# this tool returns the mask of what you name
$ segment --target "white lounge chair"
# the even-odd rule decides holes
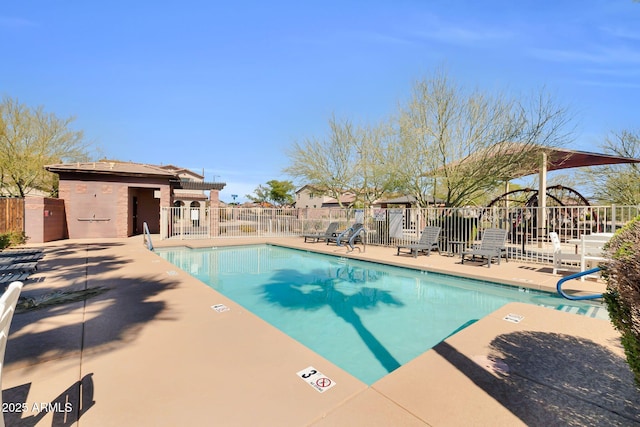
[[[561,270],[566,271],[579,271],[582,258],[580,254],[562,252],[561,242],[557,233],[555,232],[550,232],[549,236],[553,246],[553,274],[557,274],[557,271]]]
[[[0,387],[2,382],[2,373],[4,365],[4,357],[11,323],[15,309],[23,284],[20,282],[12,282],[4,293],[0,298]],[[4,416],[0,416],[0,427],[5,427]],[[2,406],[2,396],[0,392],[0,406]]]

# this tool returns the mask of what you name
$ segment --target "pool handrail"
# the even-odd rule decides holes
[[[341,241],[342,238],[346,238],[348,239],[346,243],[351,249],[352,252],[355,248],[354,243],[356,238],[362,233],[364,233],[364,238],[361,239],[363,243],[364,251],[366,251],[366,240],[367,232],[362,223],[356,223],[338,235],[336,242],[336,246],[342,246]]]
[[[566,299],[573,300],[588,300],[602,298],[603,294],[582,295],[576,296],[566,294],[562,289],[562,284],[569,280],[580,278],[587,275],[595,273],[601,270],[600,266],[589,270],[583,271],[564,277],[558,281],[556,287],[557,291],[560,295]]]
[[[147,222],[143,222],[143,228],[144,242],[149,250],[152,251],[154,250],[151,238],[150,232],[148,227]]]

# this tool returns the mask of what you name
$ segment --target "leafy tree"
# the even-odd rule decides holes
[[[30,108],[9,97],[5,97],[0,104],[0,182],[2,194],[23,197],[33,190],[39,190],[52,194],[57,193],[57,175],[46,171],[43,167],[48,164],[77,161],[84,161],[88,159],[88,146],[83,139],[83,132],[71,130],[72,118],[62,119],[51,113],[46,113],[42,107]]]
[[[292,205],[294,202],[294,195],[295,187],[291,181],[285,181],[271,180],[266,183],[270,188],[269,195],[272,202],[277,206]]]
[[[268,202],[278,206],[290,205],[294,203],[294,197],[293,195],[295,188],[291,181],[285,181],[271,180],[266,183],[266,186],[260,185],[255,189],[253,195],[247,195],[246,197],[254,202],[263,204]]]
[[[261,184],[255,189],[253,194],[247,194],[246,197],[255,203],[258,203],[262,205],[268,203],[269,199],[269,189],[265,186]]]
[[[597,168],[589,168],[589,170],[581,170],[579,174],[583,181],[590,183],[593,187],[593,197],[601,203],[611,203],[627,205],[640,205],[640,165],[636,163],[628,164],[622,164],[601,166]],[[624,130],[620,132],[613,132],[606,138],[602,147],[605,153],[620,156],[634,158],[640,158],[640,137],[638,132]]]

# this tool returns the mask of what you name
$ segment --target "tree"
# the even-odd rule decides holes
[[[330,133],[327,139],[319,139],[311,137],[295,143],[286,153],[291,164],[284,171],[295,178],[313,186],[321,192],[336,199],[341,207],[345,208],[340,196],[355,186],[356,174],[355,162],[357,157],[357,141],[352,123],[348,120],[338,121],[334,115],[329,120]]]
[[[610,203],[628,205],[640,205],[640,165],[636,163],[628,164],[607,165],[580,171],[580,175],[585,182],[589,182],[593,187],[593,197],[601,203]],[[624,130],[620,132],[613,132],[607,136],[602,147],[605,153],[625,157],[640,158],[640,133]]]
[[[401,107],[397,126],[396,162],[395,169],[405,193],[412,194],[422,206],[431,198],[441,198],[448,206],[459,206],[467,204],[515,177],[532,173],[538,163],[537,157],[540,147],[551,147],[563,145],[569,140],[572,131],[567,129],[570,119],[565,108],[556,105],[544,91],[530,100],[519,101],[500,94],[491,96],[477,90],[469,93],[451,82],[441,71],[430,78],[415,83],[411,99],[407,104]]]
[[[570,140],[572,133],[567,109],[559,105],[543,90],[533,97],[519,100],[500,94],[490,95],[477,91],[468,92],[451,82],[442,71],[432,77],[415,83],[409,103],[400,106],[399,116],[388,124],[356,127],[348,120],[329,119],[330,133],[326,139],[309,138],[295,144],[287,153],[291,163],[284,171],[338,200],[343,193],[352,192],[357,200],[368,206],[376,199],[391,191],[414,196],[420,206],[425,206],[433,199],[442,199],[448,206],[460,206],[477,202],[513,178],[533,173],[539,165],[540,151],[547,147],[562,146]]]
[[[295,190],[295,187],[291,181],[285,181],[271,180],[266,183],[270,187],[269,196],[270,194],[270,199],[275,205],[280,207],[287,205],[291,205],[295,202],[293,194]]]
[[[247,195],[246,197],[254,202],[262,204],[269,202],[277,206],[292,205],[294,201],[293,191],[296,189],[291,181],[285,181],[271,180],[266,183],[266,186],[260,184],[254,191],[254,195]]]
[[[0,104],[0,173],[2,194],[23,197],[33,190],[39,190],[52,194],[57,193],[57,175],[46,171],[43,167],[48,164],[77,161],[84,161],[88,159],[88,146],[83,139],[83,133],[70,128],[73,118],[62,119],[51,113],[47,113],[40,107],[32,109],[6,96]]]
[[[350,120],[339,120],[333,115],[329,121],[329,135],[326,139],[310,138],[295,143],[287,153],[291,164],[284,171],[307,184],[311,185],[323,193],[336,199],[341,207],[345,207],[341,198],[344,193],[354,194],[356,198],[354,203],[369,206],[394,186],[394,171],[390,166],[392,136],[389,125],[383,124],[364,126],[354,126]]]

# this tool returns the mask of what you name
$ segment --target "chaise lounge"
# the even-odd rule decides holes
[[[398,257],[402,253],[412,254],[415,259],[419,252],[425,253],[428,257],[433,249],[439,251],[438,242],[441,230],[441,227],[431,226],[424,227],[424,229],[418,242],[397,246],[397,253]],[[409,250],[406,252],[401,250]]]
[[[308,239],[314,242],[318,242],[321,240],[326,240],[331,237],[335,237],[339,226],[339,222],[331,222],[323,233],[313,233],[303,234],[304,239],[305,243],[308,242]]]
[[[506,247],[506,239],[508,231],[504,229],[494,228],[489,228],[484,230],[479,247],[470,249],[463,251],[461,256],[463,265],[466,256],[471,255],[471,260],[475,261],[476,257],[487,259],[487,266],[490,268],[492,261],[496,259],[499,266],[502,254]]]

